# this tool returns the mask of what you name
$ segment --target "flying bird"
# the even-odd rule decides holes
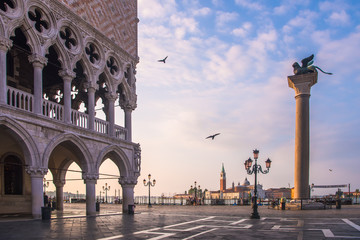
[[[332,172],[332,169],[329,169],[330,172]]]
[[[212,138],[213,141],[214,139],[217,135],[220,135],[220,133],[216,133],[218,134],[211,135],[207,137],[206,138],[206,139],[211,138]]]
[[[160,62],[161,62],[165,63],[167,58],[169,57],[167,56],[163,59],[157,61]]]

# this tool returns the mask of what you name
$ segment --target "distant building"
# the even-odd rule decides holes
[[[265,191],[265,197],[269,199],[279,199],[283,197],[290,199],[292,197],[291,194],[291,189],[289,188],[271,188],[266,190]]]
[[[231,188],[226,188],[226,173],[224,167],[224,165],[222,165],[222,169],[220,175],[220,190],[216,191],[206,191],[205,194],[205,198],[208,199],[232,199],[245,200],[249,200],[250,196],[254,196],[254,185],[250,185],[250,183],[246,177],[244,181],[240,186],[240,182],[236,187],[233,181],[232,186]],[[265,198],[265,192],[263,189],[262,185],[258,184],[257,187],[258,194],[258,198]]]

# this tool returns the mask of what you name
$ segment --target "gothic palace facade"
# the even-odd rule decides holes
[[[140,145],[132,142],[131,115],[137,103],[135,70],[138,62],[137,47],[137,0],[114,1],[110,0],[2,0],[0,4],[0,207],[0,213],[31,213],[34,218],[40,218],[43,204],[43,178],[49,170],[52,173],[57,199],[62,199],[66,172],[71,163],[76,162],[82,171],[82,177],[86,186],[86,215],[95,215],[95,186],[99,177],[99,167],[105,159],[110,159],[118,166],[120,174],[119,180],[123,193],[123,211],[127,211],[128,205],[134,203],[134,187],[140,174]],[[124,126],[115,125],[115,105],[120,105],[123,111],[121,116],[124,120]],[[107,119],[100,119],[95,117],[95,107],[98,100],[104,104],[103,112]],[[57,210],[63,210],[62,201],[58,201]]]

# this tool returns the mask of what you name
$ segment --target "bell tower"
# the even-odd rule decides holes
[[[222,169],[220,175],[220,192],[222,192],[222,191],[226,190],[226,174],[224,168],[224,164],[222,164]]]

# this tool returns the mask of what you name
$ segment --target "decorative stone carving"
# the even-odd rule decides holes
[[[134,147],[134,156],[135,168],[135,172],[136,172],[140,173],[141,167],[141,149],[140,144],[136,144]]]
[[[123,187],[127,186],[132,187],[137,184],[137,177],[127,177],[121,176],[118,181],[121,186]]]
[[[47,168],[44,168],[32,166],[27,166],[26,168],[25,166],[25,171],[32,177],[41,177],[41,178],[45,175],[47,174],[48,170]]]
[[[299,95],[304,94],[310,95],[310,90],[313,85],[317,83],[317,72],[313,72],[315,73],[310,73],[298,75],[288,76],[288,85],[289,87],[294,89],[295,91],[295,97]]]
[[[54,180],[53,182],[56,187],[63,187],[64,186],[66,181],[64,180]]]
[[[99,178],[99,174],[93,173],[84,173],[82,174],[82,178],[86,184],[87,180],[88,181],[92,182],[95,181],[95,184],[98,178]]]
[[[66,69],[61,70],[59,72],[59,76],[64,79],[68,78],[69,79],[73,79],[77,76],[76,75],[73,71]]]
[[[42,68],[47,65],[48,59],[45,57],[35,53],[35,54],[28,56],[28,58],[29,62],[33,64],[34,67],[38,67]]]
[[[12,40],[1,37],[0,40],[0,50],[2,50],[6,52],[11,48],[13,44],[12,41]]]

